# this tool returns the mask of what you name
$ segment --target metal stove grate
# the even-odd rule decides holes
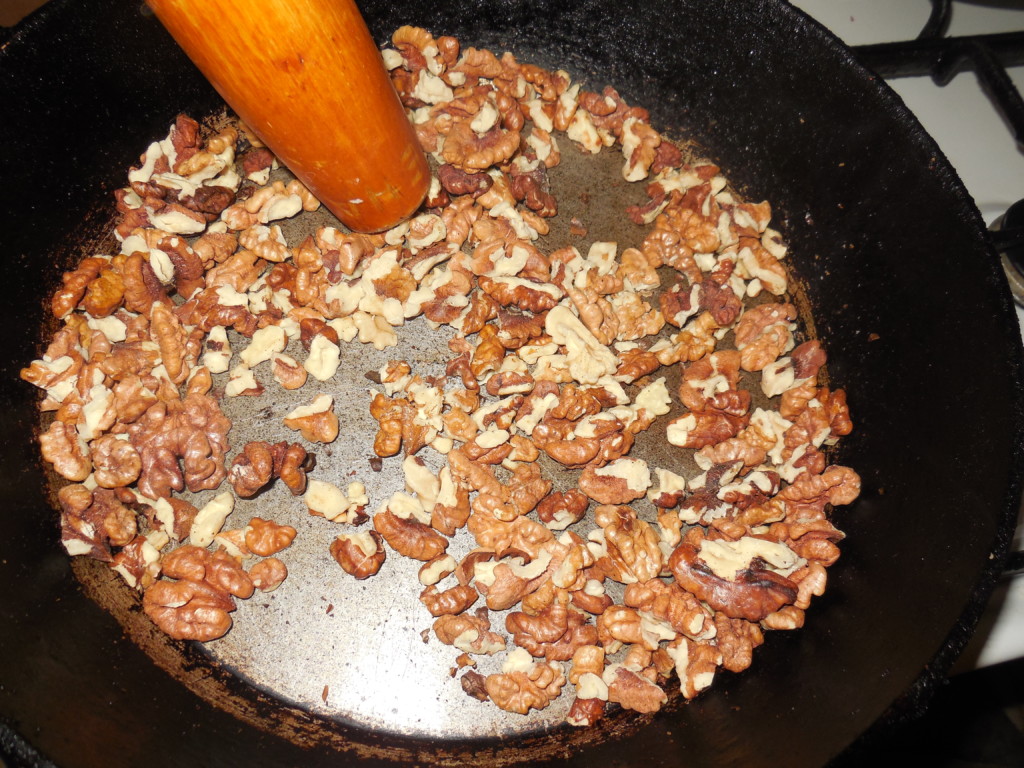
[[[1019,148],[1024,149],[1024,100],[1007,72],[1007,67],[1024,65],[1024,31],[965,36],[946,36],[953,13],[953,0],[932,0],[932,12],[918,37],[912,40],[863,45],[854,48],[862,63],[885,79],[920,76],[930,76],[937,85],[946,86],[961,71],[974,71],[981,87],[1010,130]],[[1010,208],[991,228],[992,243],[1002,260],[1013,295],[1018,304],[1024,306],[1024,199]]]

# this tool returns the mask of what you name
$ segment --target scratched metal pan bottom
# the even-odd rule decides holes
[[[361,7],[379,41],[405,23],[572,73],[593,89],[615,84],[627,101],[649,108],[654,125],[671,136],[691,138],[748,199],[771,200],[818,335],[829,352],[831,378],[846,389],[858,427],[836,458],[861,472],[863,497],[836,522],[848,535],[825,596],[814,604],[803,631],[772,634],[745,674],[720,676],[711,690],[690,704],[674,701],[655,717],[612,717],[585,732],[557,724],[558,711],[508,719],[464,696],[449,677],[451,649],[419,637],[428,618],[411,591],[351,582],[324,554],[334,525],[309,517],[279,488],[250,504],[300,529],[284,586],[238,611],[232,634],[206,648],[170,641],[153,627],[131,595],[102,564],[69,560],[59,546],[53,493],[30,436],[37,425],[35,394],[16,375],[38,353],[46,303],[63,269],[96,246],[108,229],[110,196],[147,142],[164,135],[175,114],[216,115],[223,106],[150,15],[134,1],[53,0],[0,47],[0,103],[19,107],[0,122],[0,222],[5,254],[5,333],[2,366],[0,534],[0,752],[10,763],[69,766],[472,764],[476,762],[587,765],[820,765],[918,709],[966,641],[995,579],[1019,503],[1022,453],[1021,350],[1008,291],[976,210],[941,154],[894,95],[833,38],[788,5],[772,0],[629,2],[364,3]],[[443,342],[426,331],[406,337],[404,350],[346,360],[352,378],[335,382],[350,438],[322,450],[315,476],[342,479],[350,470],[380,494],[400,483],[394,461],[373,474],[364,412],[365,373],[396,354],[434,366]],[[271,403],[273,418],[250,416],[252,434],[283,439],[277,420],[290,403]],[[411,584],[412,566],[392,557],[386,578]],[[593,196],[605,187],[587,178],[574,183]],[[373,621],[376,632],[351,631]],[[560,194],[567,213],[574,194]]]

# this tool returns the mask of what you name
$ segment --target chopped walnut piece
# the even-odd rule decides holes
[[[194,640],[204,642],[221,637],[230,629],[232,623],[229,613],[236,608],[234,601],[228,593],[203,582],[184,580],[174,582],[162,580],[154,582],[146,591],[143,600],[143,610],[159,628],[172,638]]]
[[[425,605],[432,616],[437,617],[443,615],[452,615],[461,613],[473,605],[479,598],[479,593],[473,587],[466,585],[457,585],[442,592],[434,586],[429,586],[421,592],[419,600]]]
[[[127,436],[107,434],[93,440],[90,445],[90,450],[96,484],[104,488],[115,488],[128,486],[138,478],[142,468],[142,460],[134,446],[128,441]]]
[[[542,657],[552,661],[565,661],[573,658],[578,648],[594,646],[598,638],[597,627],[589,622],[585,615],[569,607],[561,601],[556,601],[535,616],[522,612],[511,612],[506,619],[506,629],[512,633],[515,644],[525,649],[534,657]]]
[[[353,524],[359,519],[369,501],[363,483],[356,481],[350,483],[344,492],[339,488],[328,482],[314,479],[309,481],[304,499],[310,514],[323,517],[334,522]]]
[[[624,664],[610,664],[604,671],[602,678],[608,688],[608,701],[620,704],[623,708],[643,713],[656,712],[667,702],[667,695],[662,688],[642,675],[636,670]]]
[[[275,590],[287,578],[287,568],[281,560],[275,557],[269,557],[254,564],[250,570],[249,575],[255,587],[265,593]]]
[[[473,613],[464,613],[456,615],[446,614],[437,618],[433,624],[434,633],[442,643],[453,646],[468,654],[475,654],[493,655],[506,649],[504,637],[490,630],[490,623],[486,616],[486,611]]]
[[[329,443],[334,441],[338,436],[340,429],[339,419],[333,409],[333,396],[322,394],[315,398],[311,404],[295,408],[284,418],[285,427],[299,431],[303,438],[311,442]]]
[[[729,617],[758,621],[797,599],[797,585],[781,573],[773,569],[772,563],[792,562],[791,568],[799,563],[799,558],[788,547],[753,537],[744,537],[735,544],[707,540],[697,536],[687,536],[672,554],[668,564],[680,586]],[[712,547],[716,556],[710,563]]]
[[[444,553],[448,545],[448,540],[429,526],[414,519],[399,517],[389,509],[374,514],[373,521],[374,527],[391,547],[404,556],[423,561],[428,561]]]
[[[346,534],[341,534],[330,544],[330,554],[346,572],[360,580],[368,578],[376,574],[382,566],[386,556],[381,536],[375,531],[363,531],[358,533]]]
[[[644,496],[651,484],[650,473],[646,463],[642,460],[633,458],[619,458],[600,468],[588,466],[583,470],[578,482],[580,490],[600,504],[624,504]]]
[[[264,557],[273,555],[290,546],[297,533],[296,529],[291,526],[278,524],[255,516],[250,520],[245,532],[245,544],[252,553]]]
[[[306,489],[306,472],[311,462],[304,448],[296,443],[290,444],[283,442],[272,444],[262,441],[254,441],[245,445],[242,452],[235,457],[227,477],[237,495],[244,498],[253,496],[270,483],[274,477],[280,477],[294,495],[301,495]]]
[[[534,662],[528,653],[520,648],[510,653],[502,667],[502,672],[486,676],[485,687],[490,698],[499,708],[525,715],[530,709],[544,709],[558,696],[565,682],[565,676],[557,662]]]

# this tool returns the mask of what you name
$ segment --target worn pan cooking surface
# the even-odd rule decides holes
[[[148,141],[163,135],[177,111],[214,115],[222,105],[158,26],[132,2],[54,1],[0,51],[0,99],[22,107],[17,119],[0,122],[0,165],[4,170],[0,227],[8,254],[9,335],[2,373],[4,454],[1,578],[9,586],[0,605],[0,745],[22,738],[60,765],[337,764],[342,749],[348,761],[471,762],[472,758],[656,765],[814,765],[829,760],[888,711],[887,722],[925,695],[964,643],[989,590],[1020,500],[1022,355],[1005,286],[972,204],[935,147],[897,102],[820,30],[777,2],[629,4],[478,3],[435,5],[366,3],[363,10],[379,40],[406,22],[550,67],[565,68],[593,89],[614,84],[628,101],[650,108],[654,125],[670,135],[692,137],[749,199],[770,199],[815,315],[817,334],[829,351],[831,377],[848,391],[857,428],[838,457],[864,476],[863,498],[835,522],[849,534],[825,597],[815,602],[800,633],[773,633],[744,676],[721,675],[707,695],[649,718],[614,718],[587,733],[547,725],[547,714],[511,723],[466,697],[447,676],[452,650],[420,639],[427,617],[410,589],[381,597],[373,581],[357,586],[319,551],[302,557],[281,589],[237,612],[233,633],[205,650],[160,636],[103,565],[75,562],[75,579],[59,546],[54,508],[42,502],[48,486],[32,441],[35,393],[17,379],[17,370],[37,355],[45,302],[62,269],[93,247],[108,225],[109,196]],[[355,470],[376,499],[401,482],[396,466],[371,472],[368,430],[366,442],[336,444],[313,476]],[[289,515],[301,542],[330,541],[332,525],[301,514]],[[381,642],[357,646],[349,626],[371,611],[379,617]],[[351,392],[365,397],[365,374],[398,351],[352,360]],[[437,338],[407,337],[406,360],[436,365]],[[274,417],[254,426],[277,438],[278,418],[290,405],[273,402]],[[294,500],[271,493],[257,503],[295,508]],[[405,584],[415,577],[394,557],[388,565]],[[345,409],[352,420],[369,418],[360,399]],[[950,364],[951,350],[962,350],[970,365]],[[558,197],[567,213],[573,195]]]

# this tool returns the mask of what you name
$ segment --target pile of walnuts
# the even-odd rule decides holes
[[[236,497],[250,498],[279,478],[310,512],[352,528],[329,544],[329,554],[355,579],[374,577],[392,552],[422,561],[417,589],[438,640],[455,648],[465,692],[514,713],[545,708],[569,682],[576,690],[568,721],[583,726],[601,718],[609,701],[643,713],[661,708],[672,676],[687,699],[708,687],[718,669],[746,669],[766,630],[799,628],[812,596],[822,594],[842,536],[826,513],[857,498],[860,482],[854,470],[829,464],[825,450],[853,428],[843,392],[818,383],[826,354],[815,340],[799,342],[795,309],[786,299],[785,245],[770,223],[770,206],[735,200],[715,165],[691,164],[612,88],[588,93],[564,71],[550,71],[403,26],[382,54],[423,148],[435,161],[434,180],[419,215],[387,232],[366,236],[323,225],[301,242],[287,242],[277,221],[318,209],[320,203],[297,181],[270,180],[275,157],[254,138],[229,127],[207,136],[191,118],[180,116],[165,139],[151,144],[117,195],[119,253],[89,257],[65,275],[51,307],[64,326],[21,376],[46,392],[40,408],[54,416],[40,438],[43,457],[70,483],[59,492],[63,542],[68,551],[107,561],[142,593],[145,613],[172,637],[207,641],[227,633],[237,600],[278,586],[288,573],[277,555],[296,536],[295,528],[255,517],[241,529],[223,530]],[[315,478],[310,444],[331,443],[342,431],[329,389],[346,342],[393,347],[403,324],[422,315],[432,327],[451,331],[445,377],[423,376],[398,359],[383,367],[367,405],[378,426],[373,449],[380,459],[400,455],[406,490],[371,503],[358,480],[343,489]],[[624,180],[646,183],[647,203],[622,211],[645,233],[637,249],[597,240],[585,254],[571,246],[541,249],[558,208],[548,174],[561,161],[560,141],[572,152],[622,151]],[[271,379],[281,388],[318,390],[284,420],[302,442],[230,444],[221,398],[263,396]],[[660,468],[630,454],[637,436],[654,427],[678,452],[679,460]],[[500,673],[476,673],[475,655],[507,652]],[[465,529],[476,546],[458,561],[447,552],[451,539]],[[175,493],[218,490],[230,485],[199,510]],[[504,633],[491,626],[494,611],[505,611]],[[589,223],[573,220],[570,232],[585,233]]]

